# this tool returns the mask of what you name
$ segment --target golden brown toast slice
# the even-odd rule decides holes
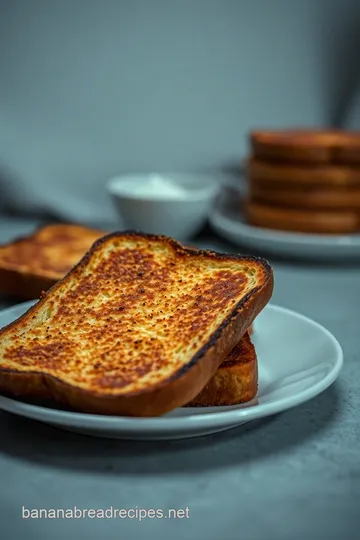
[[[27,299],[33,299],[38,298],[43,290],[47,290],[66,274],[84,255],[96,240],[108,233],[82,226],[70,224],[56,224],[43,227],[33,234],[11,242],[6,245],[0,246],[0,293]]]
[[[251,148],[254,156],[260,159],[289,162],[314,163],[320,164],[329,163],[360,163],[360,132],[355,132],[336,130],[321,130],[292,129],[288,130],[260,130],[254,131],[249,135]]]
[[[0,331],[0,392],[25,398],[53,399],[75,410],[91,413],[136,416],[153,416],[162,414],[188,403],[198,395],[271,297],[273,289],[273,271],[265,259],[188,250],[169,238],[128,232],[112,234],[98,240],[75,268],[49,290],[38,303],[19,319]]]
[[[256,351],[248,332],[247,332],[229,354],[205,387],[188,405],[192,407],[227,406],[248,402],[255,398],[258,390],[258,368]]]

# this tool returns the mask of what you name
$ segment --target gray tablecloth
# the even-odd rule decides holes
[[[326,392],[304,405],[266,421],[248,425],[219,435],[179,442],[141,443],[94,439],[71,434],[0,412],[0,537],[5,540],[24,538],[28,540],[76,538],[84,537],[88,540],[141,538],[211,540],[304,540],[336,540],[351,535],[355,538],[359,526],[360,474],[360,363],[358,322],[360,293],[360,273],[358,267],[326,267],[272,261],[276,278],[273,302],[298,311],[325,325],[340,340],[345,356],[345,364],[339,380]],[[110,508],[189,508],[189,517],[182,519],[148,519],[141,522],[136,519],[22,519],[23,508],[77,508],[85,509]],[[12,223],[1,221],[0,240],[33,229],[33,223]],[[199,242],[208,247],[226,250],[235,249],[209,237]]]

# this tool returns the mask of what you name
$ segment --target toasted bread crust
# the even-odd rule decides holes
[[[78,225],[68,224],[55,224],[41,227],[32,234],[26,237],[19,238],[4,245],[0,246],[0,293],[24,299],[38,299],[42,291],[46,291],[69,272],[79,261],[96,240],[108,234],[107,232]]]
[[[257,358],[255,348],[250,339],[249,332],[247,332],[222,363],[214,375],[205,387],[187,406],[192,407],[229,406],[247,402],[255,398],[258,390],[258,373]]]
[[[255,159],[249,159],[247,166],[247,175],[251,186],[258,188],[298,190],[310,187],[316,187],[324,189],[328,188],[343,188],[360,189],[360,170],[353,167],[325,166],[304,166],[284,164],[263,161]]]
[[[272,131],[259,130],[251,132],[249,138],[252,151],[254,156],[261,159],[274,161],[314,163],[324,164],[329,163],[356,163],[360,162],[359,156],[360,146],[360,133],[356,132],[349,132],[337,130],[318,130],[292,129],[294,130]]]
[[[67,276],[56,283],[33,308],[17,320],[0,331],[0,340],[2,356],[0,363],[0,391],[22,397],[55,398],[59,403],[78,411],[99,414],[137,416],[154,416],[162,414],[191,401],[204,387],[215,373],[218,367],[242,337],[254,319],[269,301],[273,290],[273,278],[272,269],[266,261],[260,258],[222,255],[207,251],[193,251],[168,238],[127,231],[106,236],[97,241],[83,258]],[[134,379],[129,382],[110,377],[92,379],[96,383],[87,385],[77,378],[77,372],[69,374],[60,370],[71,369],[67,362],[61,364],[60,359],[74,358],[75,349],[67,348],[66,339],[59,344],[65,351],[65,356],[61,356],[61,348],[57,350],[55,346],[49,349],[34,347],[24,351],[15,341],[15,347],[5,347],[4,342],[17,332],[31,327],[31,321],[39,317],[49,306],[53,309],[52,301],[73,285],[74,289],[63,296],[61,321],[73,327],[79,317],[75,311],[79,290],[85,299],[94,294],[92,287],[96,285],[91,280],[88,270],[97,271],[95,261],[102,263],[106,250],[117,244],[148,245],[149,251],[157,246],[170,254],[173,259],[166,263],[167,273],[172,264],[196,269],[196,265],[220,268],[210,295],[205,295],[209,310],[224,310],[227,305],[229,311],[214,328],[208,338],[203,338],[204,332],[193,317],[188,322],[182,314],[184,324],[192,323],[189,338],[204,339],[187,357],[184,363],[174,364],[167,375],[141,385],[141,370],[139,382]],[[115,292],[121,296],[121,291],[134,286],[134,278],[127,266]],[[111,324],[111,336],[120,335],[124,328],[124,319],[119,310]],[[244,289],[240,277],[246,266],[255,273],[254,285]],[[144,263],[137,248],[126,255],[135,272]],[[113,274],[115,266],[110,270],[106,265],[98,276],[100,292],[105,293],[101,287]],[[92,337],[95,356],[99,354],[96,343],[103,338],[104,325],[95,322],[95,329],[99,326],[96,340],[92,331]],[[234,265],[234,276],[222,274],[222,266]],[[117,258],[111,263],[116,265],[116,272],[120,274],[122,268]],[[139,305],[137,299],[131,294],[129,306]],[[79,342],[85,339],[81,333],[85,328],[80,324],[78,338]],[[57,330],[60,320],[53,316],[52,324]],[[228,302],[237,295],[238,299],[231,308]],[[95,370],[95,360],[91,355],[88,361]],[[90,290],[86,286],[84,275],[92,284]],[[144,290],[145,297],[151,300],[150,290]],[[165,367],[164,359],[159,356],[160,368]],[[175,327],[177,333],[181,327],[180,320]],[[162,271],[160,282],[165,279],[166,274]],[[121,308],[125,298],[118,298]],[[130,328],[139,329],[132,322]],[[150,367],[145,364],[141,367],[146,370]],[[58,358],[61,366],[55,366]],[[28,360],[35,353],[33,361]],[[100,322],[105,317],[100,314]],[[158,281],[156,287],[161,290]],[[154,364],[151,369],[156,372]]]
[[[251,201],[244,201],[243,210],[247,220],[250,224],[260,227],[285,231],[308,233],[327,234],[352,234],[360,230],[360,218],[359,213],[326,211],[309,211],[270,206],[259,202]]]

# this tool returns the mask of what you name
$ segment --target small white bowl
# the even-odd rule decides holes
[[[197,233],[204,225],[210,212],[215,199],[219,193],[220,185],[219,179],[210,174],[167,174],[137,174],[114,177],[108,181],[107,188],[124,223],[125,228],[152,234],[166,235],[179,240],[187,239]]]

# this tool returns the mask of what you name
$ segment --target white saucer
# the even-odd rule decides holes
[[[259,388],[257,400],[246,405],[206,408],[182,408],[162,417],[139,419],[120,417],[109,417],[76,413],[36,406],[0,396],[0,409],[59,427],[63,429],[91,435],[110,438],[148,440],[175,439],[200,436],[222,431],[244,424],[252,420],[270,416],[296,406],[314,397],[329,387],[337,378],[343,362],[343,355],[341,347],[333,335],[319,324],[299,314],[280,307],[268,305],[255,321],[255,332],[252,338],[258,354],[259,374]],[[0,327],[10,323],[31,306],[33,302],[27,302],[0,312]]]
[[[304,257],[318,259],[333,259],[342,260],[346,258],[360,258],[360,234],[348,235],[327,235],[307,234],[277,231],[248,225],[241,214],[241,196],[233,190],[225,190],[209,217],[210,224],[215,232],[227,240],[237,245],[276,255],[296,257]]]

